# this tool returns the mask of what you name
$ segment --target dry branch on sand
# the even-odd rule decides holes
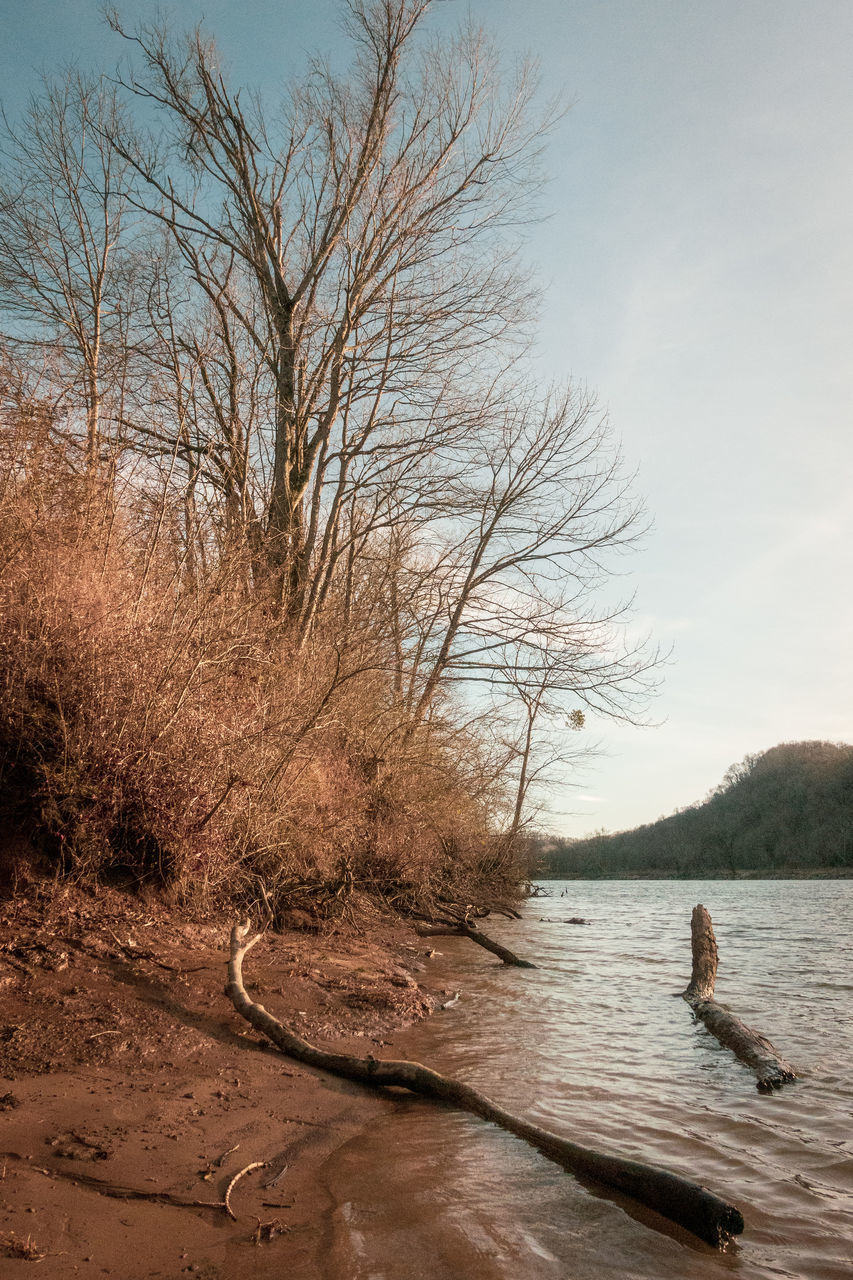
[[[376,1088],[401,1087],[421,1095],[448,1102],[494,1123],[526,1141],[551,1160],[579,1176],[632,1198],[679,1224],[716,1247],[743,1231],[744,1223],[740,1211],[697,1184],[656,1167],[600,1153],[561,1138],[506,1111],[473,1088],[411,1061],[384,1061],[321,1050],[296,1035],[247,995],[242,976],[243,958],[264,934],[249,935],[250,922],[232,927],[226,992],[238,1013],[282,1051],[300,1062]]]
[[[769,1040],[745,1024],[715,1001],[714,994],[718,957],[717,946],[710,915],[700,903],[692,910],[691,929],[693,965],[691,981],[683,995],[695,1015],[719,1041],[757,1074],[757,1088],[762,1092],[769,1092],[796,1078],[797,1072],[778,1052]]]

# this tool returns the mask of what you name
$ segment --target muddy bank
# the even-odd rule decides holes
[[[293,1280],[320,1276],[331,1204],[318,1173],[329,1154],[394,1102],[284,1060],[245,1025],[223,994],[229,920],[181,920],[155,900],[144,902],[114,891],[93,896],[68,888],[4,902],[0,914],[0,1246],[4,1276],[29,1275],[40,1258],[39,1274],[55,1277],[177,1277],[288,1276]],[[362,1055],[385,1043],[393,1031],[425,1016],[445,992],[429,989],[428,946],[401,925],[376,916],[343,933],[298,931],[270,936],[254,955],[249,979],[253,994],[308,1038]],[[255,1161],[265,1164],[239,1179],[230,1198],[236,1221],[221,1206],[234,1175]]]

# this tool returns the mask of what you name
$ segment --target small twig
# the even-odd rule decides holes
[[[252,1238],[255,1245],[259,1245],[263,1240],[270,1241],[277,1235],[282,1234],[289,1230],[279,1219],[274,1219],[267,1223],[263,1223],[258,1215],[254,1215],[256,1220],[257,1225]]]
[[[219,967],[211,964],[205,964],[189,966],[171,964],[158,958],[150,951],[135,944],[131,946],[129,943],[122,942],[115,932],[107,926],[107,930],[128,958],[147,961],[169,972],[180,973],[192,973]]]
[[[207,825],[227,799],[232,789],[238,785],[247,786],[248,784],[238,775],[233,774],[229,776],[225,789],[209,810],[203,819],[190,829],[196,832],[200,832]]]
[[[215,1170],[221,1167],[227,1157],[239,1148],[239,1143],[231,1148],[223,1152],[218,1156],[209,1161],[205,1170],[199,1172],[204,1181],[209,1182],[212,1180]]]
[[[262,878],[258,875],[256,877],[262,898],[267,918],[267,927],[271,927],[275,921],[275,914],[272,907],[264,884]]]
[[[329,1128],[334,1126],[327,1122],[319,1122],[286,1115],[282,1115],[278,1118],[285,1123],[294,1123],[306,1126],[315,1127]]]
[[[107,931],[124,951],[134,953],[135,948],[130,946],[130,944],[123,942],[113,930],[107,925]]]
[[[148,953],[139,953],[138,957],[167,971],[180,974],[191,973],[214,969],[219,967],[211,964],[193,965],[195,966],[173,965],[160,960],[152,954]]]
[[[240,1144],[239,1143],[223,1152],[212,1161],[212,1167],[216,1168],[220,1168],[228,1156],[240,1148]]]
[[[233,1177],[226,1190],[224,1200],[224,1205],[227,1213],[233,1220],[237,1221],[236,1215],[231,1207],[230,1198],[233,1190],[238,1182],[247,1174],[255,1169],[267,1167],[268,1162],[262,1161],[249,1163]]]

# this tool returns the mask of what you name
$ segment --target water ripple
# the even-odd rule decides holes
[[[472,1119],[409,1100],[355,1141],[328,1167],[329,1187],[335,1202],[329,1275],[378,1280],[516,1280],[593,1280],[719,1280],[732,1271],[744,1280],[836,1280],[853,1275],[853,1156],[847,1143],[853,1106],[849,913],[853,882],[657,882],[571,882],[564,898],[531,902],[525,920],[489,924],[495,937],[540,965],[532,971],[507,970],[462,941],[448,939],[430,977],[462,991],[459,1005],[409,1033],[396,1048],[446,1073],[467,1079],[503,1104],[570,1138],[667,1166],[706,1184],[743,1207],[748,1233],[725,1255],[699,1247],[683,1232],[654,1229],[648,1215],[627,1213],[606,1197],[596,1196],[512,1138]],[[700,900],[713,916],[720,952],[717,996],[804,1070],[803,1078],[776,1095],[758,1095],[753,1078],[675,998],[690,977],[690,910]],[[568,925],[571,915],[590,919],[587,926]]]

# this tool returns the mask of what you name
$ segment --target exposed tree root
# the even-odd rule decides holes
[[[710,915],[700,903],[692,910],[691,929],[693,964],[691,982],[683,994],[694,1013],[714,1036],[757,1074],[757,1088],[762,1092],[771,1092],[797,1077],[796,1069],[782,1057],[768,1039],[745,1024],[715,1001],[714,994],[718,957],[716,941]]]
[[[376,1088],[394,1086],[450,1103],[493,1122],[522,1139],[566,1169],[637,1200],[680,1225],[716,1247],[743,1231],[744,1223],[740,1211],[697,1184],[656,1167],[603,1154],[561,1138],[506,1111],[470,1086],[443,1076],[422,1065],[407,1061],[382,1061],[321,1050],[294,1034],[258,1003],[252,1002],[243,985],[242,966],[244,957],[263,935],[248,937],[249,922],[232,928],[226,993],[242,1017],[271,1040],[281,1051],[306,1064]]]

